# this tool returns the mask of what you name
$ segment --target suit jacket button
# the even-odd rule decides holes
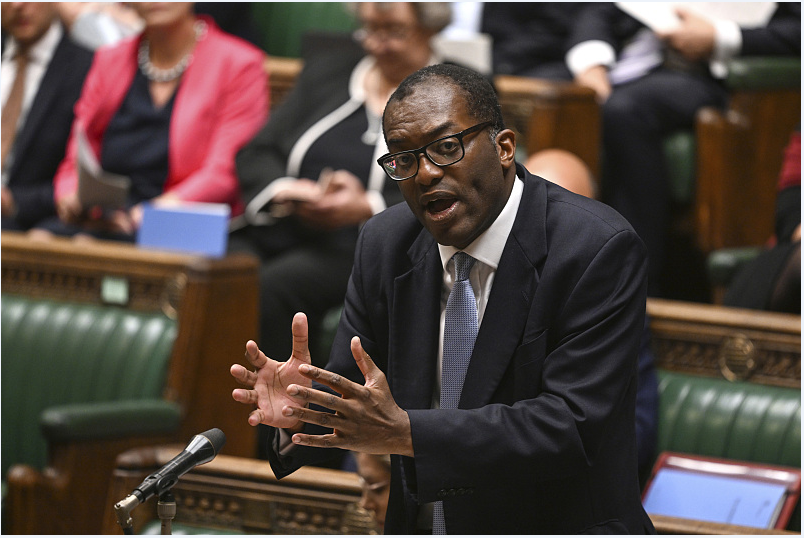
[[[442,489],[437,492],[437,496],[440,498],[442,498],[446,497],[447,493],[444,489]]]
[[[461,496],[466,494],[466,489],[464,488],[458,488],[457,491],[457,495]]]

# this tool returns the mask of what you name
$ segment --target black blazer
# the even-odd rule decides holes
[[[639,533],[654,532],[641,504],[638,480],[634,416],[639,342],[645,314],[646,284],[646,255],[644,245],[627,222],[608,206],[575,194],[535,176],[518,166],[518,176],[525,178],[523,198],[502,255],[466,377],[458,410],[430,410],[436,372],[442,274],[437,244],[403,203],[372,218],[362,229],[343,312],[328,368],[364,383],[349,350],[350,337],[359,335],[366,350],[386,374],[396,402],[410,414],[415,459],[393,456],[392,485],[385,532],[410,534],[416,531],[417,504],[443,500],[449,534],[573,533],[588,532]],[[275,472],[281,477],[314,459],[318,450],[298,446],[289,458],[271,457]]]
[[[74,118],[74,106],[80,95],[84,80],[93,59],[93,52],[72,42],[66,30],[48,66],[24,124],[18,133],[10,152],[13,156],[8,185],[14,196],[18,211],[15,221],[18,228],[27,229],[45,217],[55,215],[53,195],[53,178],[64,156],[67,142]]]

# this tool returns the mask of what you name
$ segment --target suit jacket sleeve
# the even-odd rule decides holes
[[[801,51],[801,2],[778,2],[776,10],[767,25],[760,28],[742,29],[742,55],[746,56],[759,55],[792,55],[799,56]]]

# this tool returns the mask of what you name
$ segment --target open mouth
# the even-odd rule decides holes
[[[453,198],[444,198],[430,201],[426,205],[427,212],[435,219],[444,218],[449,215],[457,203],[457,199]]]

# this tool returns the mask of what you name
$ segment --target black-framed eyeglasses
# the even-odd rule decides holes
[[[412,178],[418,173],[420,156],[423,152],[431,162],[440,167],[448,166],[456,163],[464,157],[465,153],[463,142],[464,137],[492,125],[491,121],[486,121],[468,128],[458,133],[445,136],[429,143],[418,149],[386,154],[378,159],[378,163],[390,178],[396,181],[401,181]]]

